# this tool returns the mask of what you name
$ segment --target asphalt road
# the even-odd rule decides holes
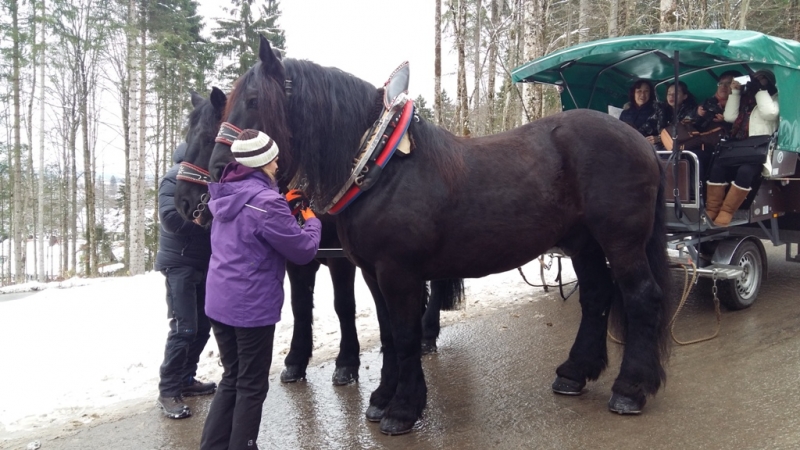
[[[619,364],[622,346],[610,342],[610,367],[581,397],[556,396],[549,390],[556,366],[565,359],[577,329],[580,309],[576,297],[564,302],[555,294],[531,296],[525,304],[488,312],[474,319],[444,327],[439,343],[439,353],[423,359],[429,390],[427,409],[412,434],[394,437],[385,436],[363,417],[372,390],[377,386],[380,366],[378,349],[365,349],[360,383],[345,387],[331,386],[332,362],[308,369],[308,382],[284,385],[274,379],[265,405],[258,445],[263,449],[576,449],[580,448],[651,449],[800,449],[800,416],[797,412],[800,365],[800,265],[784,261],[784,247],[773,248],[767,243],[770,268],[757,303],[747,310],[734,312],[723,310],[717,338],[689,346],[673,345],[666,387],[654,398],[650,399],[642,416],[619,416],[608,411],[606,405]],[[36,437],[43,449],[197,449],[210,398],[189,399],[195,416],[178,422],[163,418],[151,402],[129,407],[112,421],[41,430],[37,435],[22,436],[0,443],[1,448],[22,448]],[[676,321],[675,336],[682,341],[714,334],[718,322],[709,292],[694,291]]]

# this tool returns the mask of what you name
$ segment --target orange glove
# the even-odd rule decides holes
[[[289,205],[292,215],[297,215],[303,209],[308,207],[309,203],[308,199],[302,191],[297,189],[292,189],[284,195]]]
[[[308,207],[305,207],[300,211],[302,215],[303,219],[303,220],[307,222],[310,218],[315,218],[316,216],[312,210]]]

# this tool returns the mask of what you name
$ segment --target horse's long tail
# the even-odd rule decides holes
[[[660,176],[660,183],[657,195],[655,209],[655,217],[651,235],[646,245],[646,253],[651,271],[660,291],[659,302],[659,320],[657,334],[659,357],[662,362],[662,369],[660,375],[662,382],[667,378],[663,368],[663,364],[669,356],[669,317],[672,299],[671,292],[672,283],[666,247],[667,243],[667,233],[666,218],[667,212],[665,192],[666,188],[666,175],[663,167],[659,162]]]
[[[438,296],[441,302],[441,310],[457,310],[461,308],[464,298],[464,283],[463,279],[445,279],[441,280],[435,280],[431,281],[431,296]]]

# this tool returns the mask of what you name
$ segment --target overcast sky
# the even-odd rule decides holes
[[[310,60],[324,66],[337,67],[378,86],[382,85],[395,68],[405,61],[409,61],[411,72],[409,93],[413,99],[422,94],[432,106],[434,89],[434,24],[435,2],[431,0],[406,0],[402,2],[382,0],[283,0],[279,3],[282,15],[278,23],[285,31],[288,57]],[[455,58],[449,49],[453,46],[448,42],[443,42],[443,86],[453,97],[455,89]],[[224,16],[222,8],[229,5],[228,1],[210,0],[200,0],[200,14],[206,18],[206,33],[213,26],[215,18]]]

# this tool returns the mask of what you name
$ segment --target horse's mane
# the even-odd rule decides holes
[[[292,90],[289,99],[289,128],[294,131],[291,143],[292,158],[302,169],[309,186],[308,193],[318,204],[328,204],[349,178],[362,136],[377,118],[380,112],[383,90],[342,70],[322,66],[306,60],[285,59],[284,64],[287,77],[292,83]],[[452,182],[463,169],[463,163],[457,145],[441,145],[446,140],[458,140],[447,132],[422,121],[411,125],[412,135],[416,142],[419,157],[428,158],[447,182]]]
[[[273,78],[263,76],[260,61],[236,81],[232,90],[228,97],[223,115],[223,117],[230,117],[231,109],[240,101],[240,96],[244,95],[248,87],[254,89],[257,93],[258,110],[265,112],[260,115],[260,122],[256,128],[264,131],[277,143],[280,150],[280,158],[282,165],[290,166],[292,162],[291,146],[292,142],[292,131],[284,121],[274,119],[273,114],[279,114],[282,118],[286,113],[286,100],[283,94],[284,86]]]

